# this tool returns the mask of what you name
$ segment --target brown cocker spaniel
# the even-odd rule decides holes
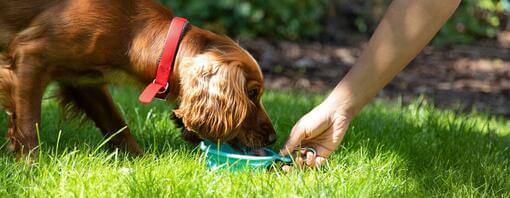
[[[71,107],[85,113],[101,130],[105,136],[110,136],[126,125],[114,104],[106,86],[113,79],[112,74],[124,73],[143,85],[151,83],[154,77],[169,27],[169,23],[173,16],[172,12],[150,0],[0,0],[0,102],[8,116],[8,129],[7,136],[11,143],[10,148],[22,156],[32,151],[37,147],[36,123],[40,123],[42,96],[49,82],[57,82],[59,89],[58,96],[64,107]],[[182,124],[185,138],[189,140],[206,139],[238,142],[251,147],[263,146],[275,141],[276,136],[270,120],[260,101],[263,90],[263,77],[257,62],[235,42],[228,38],[190,25],[182,38],[169,79],[170,100],[179,104],[177,109],[173,110],[176,119]],[[143,153],[128,129],[111,138],[110,145],[124,149],[135,155]]]

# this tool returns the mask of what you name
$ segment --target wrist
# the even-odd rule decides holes
[[[344,93],[336,93],[336,88],[323,102],[324,106],[335,114],[341,115],[350,118],[354,117],[359,111],[357,106],[356,106],[352,96],[349,95]]]

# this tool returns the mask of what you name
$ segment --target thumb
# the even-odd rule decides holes
[[[290,134],[289,138],[283,147],[280,151],[280,155],[284,156],[287,155],[288,155],[295,150],[300,145],[302,140],[305,138],[306,134],[306,130],[302,127],[300,125],[301,122],[298,122],[293,128]]]

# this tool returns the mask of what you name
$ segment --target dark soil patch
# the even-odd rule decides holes
[[[428,47],[401,73],[380,93],[380,97],[396,98],[401,96],[406,103],[421,95],[433,101],[437,106],[457,109],[463,111],[468,111],[474,109],[506,117],[510,116],[510,48],[504,46],[496,41],[481,41],[474,44],[440,48]],[[299,44],[283,41],[274,42],[262,39],[241,41],[241,45],[248,49],[259,62],[265,75],[267,87],[271,89],[288,90],[306,90],[310,92],[325,92],[331,89],[348,71],[355,61],[365,42],[358,38],[360,45],[336,45],[320,43],[313,43]]]

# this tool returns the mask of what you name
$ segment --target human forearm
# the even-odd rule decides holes
[[[357,62],[349,72],[333,91],[327,101],[341,108],[351,114],[355,114],[361,110],[363,106],[367,103],[397,74],[414,58],[433,37],[458,6],[461,0],[394,0],[390,6],[364,51],[362,53]]]

